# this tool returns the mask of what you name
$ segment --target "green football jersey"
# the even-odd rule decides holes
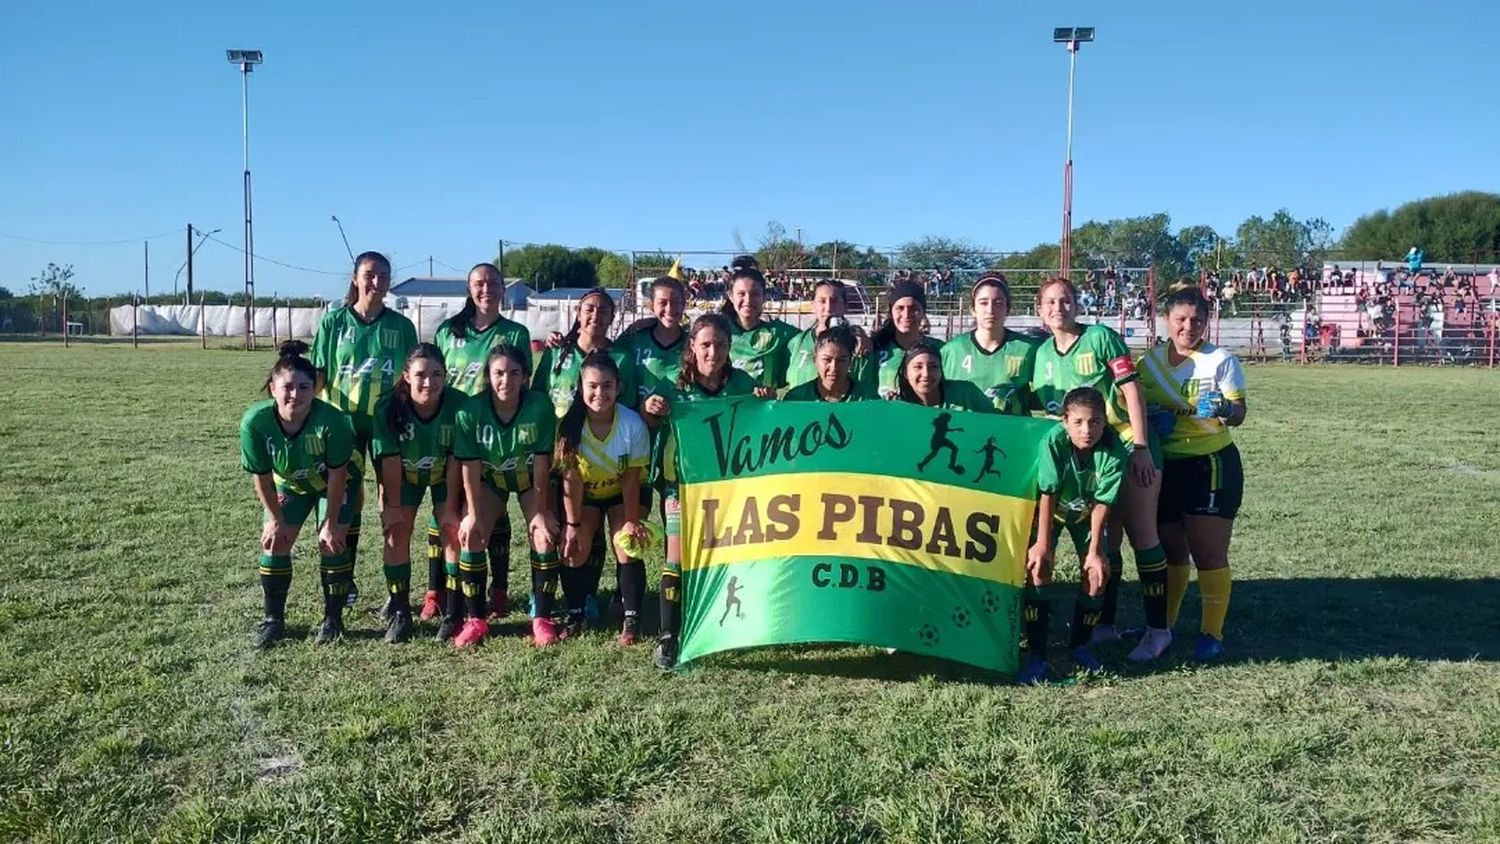
[[[575,347],[566,350],[549,347],[544,349],[531,381],[531,390],[543,394],[551,402],[556,418],[561,419],[571,405],[579,384],[581,365],[586,353]],[[634,362],[626,350],[616,343],[609,346],[608,355],[618,366],[621,381],[617,400],[619,404],[634,409],[639,399],[637,372]]]
[[[940,400],[935,407],[941,409],[985,413],[999,413],[988,395],[971,382],[959,380],[950,380],[945,378],[942,382]]]
[[[616,344],[634,364],[637,376],[637,392],[641,400],[651,394],[656,384],[661,381],[674,381],[681,369],[682,356],[688,341],[687,330],[682,330],[674,342],[663,347],[657,339],[652,328],[646,327],[616,339]]]
[[[307,416],[299,430],[287,434],[277,416],[274,401],[266,399],[251,406],[243,416],[240,425],[241,464],[246,471],[256,475],[271,474],[279,490],[298,496],[319,495],[327,490],[327,471],[347,465],[352,457],[354,437],[350,418],[327,403],[315,399]]]
[[[787,401],[827,401],[818,392],[818,382],[814,380],[803,383],[788,390],[782,400]],[[872,400],[878,398],[873,386],[867,383],[851,382],[851,390],[840,402]]]
[[[1014,415],[1027,415],[1037,342],[1022,334],[1006,329],[1001,345],[993,351],[986,351],[976,342],[973,331],[953,337],[942,346],[943,374],[945,379],[969,381],[987,395],[998,412]]]
[[[878,395],[882,398],[889,398],[899,393],[899,381],[905,358],[905,350],[893,341],[881,344],[873,350],[875,378]],[[937,338],[927,337],[925,339],[939,346],[943,345]]]
[[[1088,523],[1094,504],[1114,505],[1119,495],[1130,451],[1112,429],[1106,428],[1103,436],[1088,455],[1080,455],[1073,446],[1065,429],[1060,425],[1045,437],[1038,461],[1037,480],[1039,493],[1057,495],[1056,520],[1068,524]]]
[[[447,458],[453,447],[457,411],[469,396],[452,387],[444,389],[437,410],[430,419],[423,420],[413,408],[404,430],[396,431],[391,428],[388,415],[390,398],[383,400],[379,406],[374,420],[373,454],[377,461],[386,456],[396,456],[401,460],[405,481],[412,486],[427,487],[446,482]]]
[[[520,323],[501,317],[483,331],[477,331],[470,325],[465,327],[464,336],[459,338],[454,329],[459,317],[455,316],[442,322],[434,337],[434,344],[442,351],[447,371],[447,385],[469,395],[475,395],[485,391],[488,386],[487,358],[491,348],[500,342],[521,349],[529,365],[532,361],[529,329]]]
[[[1096,388],[1105,398],[1108,422],[1125,436],[1129,436],[1129,422],[1123,395],[1118,387],[1138,379],[1133,359],[1123,339],[1116,331],[1102,324],[1091,324],[1084,327],[1083,333],[1065,353],[1058,352],[1053,338],[1044,339],[1037,350],[1031,386],[1044,412],[1053,417],[1060,416],[1063,399],[1070,390],[1087,386]]]
[[[787,344],[788,367],[782,382],[788,385],[799,385],[817,378],[817,374],[814,353],[816,343],[815,328],[810,328],[794,334]],[[854,381],[868,384],[873,389],[875,385],[875,368],[872,364],[871,355],[855,355],[851,363],[850,376]]]
[[[314,340],[311,361],[324,379],[324,388],[320,397],[334,407],[351,415],[356,434],[365,440],[373,436],[373,419],[376,405],[390,391],[403,368],[406,356],[417,343],[416,331],[411,321],[391,308],[385,306],[374,320],[365,323],[349,305],[329,312],[321,318]]]
[[[760,386],[776,389],[786,385],[788,362],[788,344],[798,332],[796,328],[780,320],[764,319],[756,326],[747,330],[742,328],[736,319],[730,317],[731,337],[730,358],[733,366],[744,371],[757,381]]]
[[[556,422],[547,399],[541,394],[523,391],[517,411],[509,421],[502,420],[496,412],[493,395],[483,394],[467,398],[456,413],[456,434],[452,451],[454,458],[461,461],[476,460],[481,461],[483,478],[501,492],[519,493],[532,488],[533,460],[535,456],[548,454],[553,450]]]
[[[653,394],[664,396],[673,408],[680,403],[752,395],[758,385],[756,381],[743,371],[731,367],[728,378],[717,392],[710,392],[694,380],[685,387],[678,387],[675,381],[659,381],[652,390]],[[653,465],[653,483],[663,479],[669,483],[676,483],[678,479],[676,467],[676,447],[675,438],[671,436],[671,424],[664,424],[657,430],[662,434],[663,446],[660,457]]]

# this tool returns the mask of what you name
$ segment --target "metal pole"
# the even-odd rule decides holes
[[[505,282],[504,259],[504,240],[499,238],[498,243],[499,251],[497,261],[497,268],[501,277],[502,286]]]
[[[244,258],[246,335],[245,333],[246,350],[254,349],[253,309],[254,305],[253,244],[252,185],[248,143],[248,76],[251,71],[251,64],[242,62],[242,137],[244,168],[243,177],[243,192],[245,219],[244,244]]]
[[[1061,270],[1063,278],[1069,278],[1071,269],[1071,236],[1073,161],[1073,122],[1074,94],[1078,43],[1075,39],[1067,44],[1070,58],[1068,96],[1067,133],[1064,181],[1063,211],[1061,247]]]
[[[199,305],[200,309],[200,333],[201,347],[206,350],[207,346],[206,339],[207,335],[206,326],[205,297],[201,292]]]
[[[145,296],[148,303],[150,298],[149,287],[149,241],[143,241],[143,273]]]
[[[68,323],[68,295],[65,289],[62,295],[62,325],[63,331],[64,347],[68,348],[70,344],[70,335]]]
[[[132,348],[138,348],[139,331],[138,330],[138,317],[139,297],[132,296]]]
[[[193,276],[192,271],[193,245],[193,227],[189,223],[186,230],[187,236],[187,241],[186,245],[187,251],[186,263],[187,277],[187,284],[184,305],[190,304]],[[173,293],[175,298],[177,291],[176,276],[174,278],[174,288]]]

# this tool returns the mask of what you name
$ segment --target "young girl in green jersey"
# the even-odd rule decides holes
[[[556,423],[547,399],[527,389],[531,359],[525,350],[503,343],[492,346],[486,361],[487,392],[469,398],[459,410],[453,456],[461,465],[466,511],[457,533],[461,551],[458,564],[449,570],[449,603],[445,627],[450,631],[463,622],[454,643],[458,648],[476,645],[488,635],[484,586],[486,568],[485,547],[497,521],[508,520],[507,501],[514,495],[519,503],[530,549],[533,642],[547,646],[558,641],[551,610],[558,577],[557,522],[550,507],[552,454]]]
[[[491,347],[502,343],[521,351],[526,358],[529,371],[531,362],[530,333],[526,326],[506,318],[501,314],[505,290],[504,279],[492,263],[480,263],[471,268],[467,277],[467,295],[463,308],[440,325],[434,337],[434,344],[442,351],[449,375],[449,385],[467,395],[478,395],[487,392],[486,363]],[[489,604],[491,612],[500,618],[507,614],[510,542],[512,538],[510,520],[498,519],[489,546],[491,573]],[[425,596],[421,617],[425,620],[439,616],[446,602],[443,551],[435,522],[430,522],[428,528],[428,590]],[[463,500],[462,490],[450,489],[456,503]]]
[[[976,280],[970,291],[975,329],[952,338],[942,346],[943,374],[948,379],[970,381],[989,398],[997,411],[1015,415],[1027,415],[1030,402],[1030,385],[1037,344],[1034,339],[1006,328],[1005,324],[1011,304],[1008,282],[1002,273],[986,273]]]
[[[924,338],[915,342],[903,354],[895,398],[906,402],[934,408],[989,413],[999,413],[990,399],[971,382],[944,377],[941,347],[935,339]]]
[[[788,368],[784,380],[787,385],[797,385],[817,378],[813,356],[818,336],[834,325],[846,324],[847,298],[844,284],[837,279],[824,278],[817,281],[813,288],[810,301],[814,320],[813,326],[794,335],[787,343]],[[851,378],[857,382],[873,384],[876,374],[867,348],[857,348],[851,368]],[[856,328],[855,334],[861,341],[861,346],[867,347],[870,341]]]
[[[1037,472],[1039,499],[1036,535],[1026,557],[1027,580],[1024,607],[1027,658],[1017,680],[1026,685],[1041,683],[1048,673],[1047,638],[1050,604],[1041,590],[1051,582],[1055,542],[1064,527],[1069,531],[1083,568],[1071,629],[1070,648],[1074,664],[1091,674],[1103,669],[1088,647],[1111,569],[1106,557],[1106,533],[1111,510],[1119,494],[1129,455],[1115,431],[1106,424],[1106,409],[1102,395],[1092,387],[1079,387],[1068,392],[1061,402],[1061,424],[1044,441]]]
[[[617,342],[633,362],[637,371],[639,397],[643,399],[652,392],[657,383],[674,381],[678,372],[688,336],[682,324],[685,306],[686,290],[679,280],[666,276],[660,276],[653,280],[649,305],[653,315],[638,320],[622,331]]]
[[[815,401],[838,402],[857,401],[875,398],[874,388],[868,383],[856,383],[851,376],[851,367],[857,346],[856,338],[850,327],[839,325],[825,331],[818,337],[814,353],[814,363],[817,374],[815,379],[788,390],[783,399],[787,401]]]
[[[313,341],[312,362],[317,371],[320,398],[350,416],[355,438],[355,452],[350,471],[350,494],[355,516],[348,532],[348,558],[351,566],[355,564],[361,528],[365,458],[373,439],[376,404],[393,389],[406,354],[417,344],[416,329],[408,318],[384,306],[391,280],[390,260],[378,252],[363,252],[354,260],[354,272],[342,306],[322,316]],[[358,592],[351,579],[347,600],[349,607],[354,606]]]
[[[456,548],[457,517],[448,500],[457,482],[456,462],[448,459],[453,445],[457,411],[468,396],[446,385],[446,371],[442,351],[433,344],[419,343],[405,359],[402,375],[391,395],[383,401],[376,416],[373,450],[382,502],[383,559],[388,598],[386,642],[400,643],[410,638],[412,623],[409,599],[411,575],[410,546],[418,509],[424,497],[431,496],[432,521],[447,544]]]
[[[797,333],[796,328],[780,320],[763,318],[767,281],[760,270],[752,266],[745,266],[736,270],[731,278],[727,298],[720,310],[731,325],[731,360],[734,366],[755,378],[762,391],[768,393],[784,386],[788,364],[787,345]]]
[[[1233,523],[1241,503],[1244,477],[1240,456],[1229,431],[1246,420],[1245,381],[1239,361],[1232,353],[1205,340],[1210,306],[1196,286],[1172,293],[1166,301],[1168,343],[1154,347],[1140,360],[1143,386],[1148,404],[1172,423],[1161,441],[1165,457],[1159,514],[1161,536],[1167,551],[1167,628],[1174,624],[1190,579],[1191,566],[1196,566],[1202,602],[1200,632],[1193,649],[1196,661],[1211,661],[1223,657],[1223,627],[1232,588],[1228,555]]]
[[[1038,293],[1039,314],[1052,336],[1038,347],[1031,387],[1046,414],[1059,417],[1066,393],[1079,386],[1095,387],[1105,398],[1108,422],[1133,450],[1116,521],[1122,523],[1134,550],[1142,591],[1147,630],[1129,657],[1137,662],[1157,659],[1172,640],[1166,625],[1166,556],[1159,539],[1156,523],[1160,476],[1157,440],[1151,435],[1138,375],[1128,348],[1119,334],[1104,324],[1083,325],[1077,322],[1077,293],[1067,279],[1054,278],[1044,282]],[[1111,575],[1094,643],[1118,641],[1115,621],[1122,566],[1120,529],[1110,533]]]
[[[683,351],[677,376],[672,382],[660,382],[643,403],[646,422],[665,440],[661,460],[663,519],[665,527],[665,558],[659,593],[661,637],[653,656],[657,667],[668,669],[676,665],[681,619],[681,504],[679,496],[675,441],[667,423],[673,407],[684,402],[755,394],[756,384],[749,375],[729,365],[730,327],[722,315],[710,313],[696,318],[688,334],[689,340]]]
[[[264,388],[270,398],[251,405],[240,422],[241,466],[254,476],[254,489],[266,515],[260,539],[259,572],[265,611],[254,642],[258,648],[268,648],[283,637],[285,606],[292,573],[291,552],[299,531],[309,515],[320,509],[326,514],[318,532],[324,612],[313,641],[320,644],[339,638],[344,632],[342,614],[352,570],[345,551],[354,504],[346,493],[355,438],[348,417],[314,396],[317,371],[304,356],[308,346],[295,340],[281,344],[278,359],[269,372]]]
[[[941,342],[924,334],[927,327],[925,292],[921,285],[908,281],[901,281],[892,288],[885,321],[875,332],[871,339],[874,352],[877,388],[880,398],[895,398],[899,393],[899,385],[905,352],[918,342],[925,339],[935,343]]]
[[[641,525],[640,481],[649,461],[649,433],[641,417],[618,400],[622,381],[617,365],[609,355],[596,351],[584,358],[575,399],[558,425],[554,461],[562,480],[564,513],[562,582],[569,620],[566,635],[576,635],[583,630],[590,577],[586,567],[596,535],[608,524],[610,535],[627,534],[642,543],[647,537]],[[620,645],[634,645],[640,634],[640,611],[645,589],[644,561],[629,556],[616,546],[618,579],[624,614]]]

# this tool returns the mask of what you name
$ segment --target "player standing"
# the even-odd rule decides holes
[[[351,570],[357,560],[357,548],[361,532],[365,459],[374,437],[374,420],[378,402],[392,390],[406,356],[417,343],[416,329],[409,319],[384,305],[391,281],[391,262],[379,252],[364,252],[355,258],[353,276],[344,299],[344,305],[322,316],[314,338],[311,360],[318,373],[319,398],[350,416],[354,434],[354,454],[350,466],[349,498],[354,514],[347,534],[348,560]],[[359,593],[351,575],[347,596],[348,606],[353,607]]]
[[[742,266],[732,274],[727,298],[721,310],[729,321],[731,329],[731,360],[735,368],[745,371],[765,390],[776,390],[785,384],[788,365],[788,345],[797,332],[796,328],[780,320],[763,318],[767,281],[760,270],[752,266]]]
[[[905,352],[919,341],[926,340],[936,343],[941,342],[924,334],[927,328],[925,291],[921,285],[908,281],[900,281],[892,287],[885,321],[876,330],[871,339],[875,361],[874,369],[878,395],[882,398],[894,398],[898,395]]]
[[[1011,303],[1008,282],[1003,274],[987,273],[976,280],[970,291],[972,311],[976,329],[951,339],[942,346],[943,374],[946,379],[972,382],[989,397],[997,411],[1014,415],[1027,415],[1034,361],[1038,344],[1035,340],[1004,327]]]
[[[342,615],[352,572],[346,553],[346,537],[354,509],[347,492],[354,437],[349,417],[314,396],[317,372],[305,356],[307,346],[299,341],[284,342],[264,386],[269,398],[252,405],[240,420],[241,466],[254,476],[254,487],[265,514],[260,543],[259,575],[265,611],[255,637],[256,648],[268,648],[285,636],[284,612],[292,574],[292,549],[302,525],[321,504],[328,515],[319,528],[320,574],[324,606],[323,619],[316,629],[314,643],[323,644],[344,634]]]
[[[666,551],[659,592],[660,612],[660,640],[653,656],[656,665],[665,670],[676,665],[681,621],[681,507],[676,460],[676,444],[667,421],[674,407],[682,403],[717,398],[753,395],[757,385],[750,376],[730,365],[730,326],[721,314],[706,314],[694,320],[676,378],[671,381],[658,381],[652,393],[643,400],[644,419],[665,442],[661,459],[661,490]]]
[[[463,308],[440,325],[434,337],[434,344],[441,349],[448,369],[450,386],[467,395],[479,395],[488,391],[487,364],[490,348],[502,343],[520,351],[526,359],[528,373],[531,368],[530,332],[527,327],[501,315],[505,291],[504,279],[494,264],[482,263],[472,267],[467,276],[467,295]],[[500,514],[494,521],[494,533],[489,544],[489,559],[492,572],[488,608],[500,618],[508,613],[509,554],[512,536],[507,501],[502,497]],[[437,616],[446,604],[443,552],[435,520],[428,525],[428,584],[421,615],[424,620]],[[450,489],[455,506],[466,499],[461,489]]]
[[[1132,357],[1121,335],[1103,324],[1082,325],[1076,321],[1077,293],[1067,279],[1057,278],[1046,280],[1038,291],[1039,314],[1052,335],[1037,348],[1031,387],[1044,411],[1055,418],[1060,416],[1066,394],[1077,387],[1095,387],[1105,399],[1108,421],[1133,451],[1118,509],[1134,550],[1142,591],[1147,629],[1129,658],[1140,662],[1157,658],[1172,641],[1166,625],[1166,556],[1157,533],[1156,514],[1160,480],[1158,443],[1150,431],[1141,387]],[[1122,564],[1120,530],[1110,532],[1110,575],[1094,643],[1117,641],[1115,620]]]
[[[1159,515],[1162,539],[1167,550],[1167,626],[1174,625],[1190,578],[1189,559],[1197,568],[1202,605],[1200,631],[1194,647],[1194,659],[1206,662],[1223,656],[1223,628],[1232,588],[1228,554],[1234,520],[1242,500],[1244,475],[1240,455],[1229,430],[1244,423],[1247,414],[1243,371],[1235,355],[1205,340],[1210,307],[1196,287],[1173,292],[1166,301],[1168,342],[1154,347],[1140,360],[1145,399],[1163,413],[1170,413],[1173,424],[1161,442],[1165,458]]]
[[[812,326],[794,335],[787,343],[788,369],[783,380],[790,385],[798,385],[814,379],[817,374],[813,358],[817,337],[834,325],[846,323],[847,301],[844,284],[836,279],[822,278],[815,283],[811,295],[811,304],[814,321]],[[851,376],[856,382],[873,384],[875,376],[870,357],[857,351],[851,367]]]

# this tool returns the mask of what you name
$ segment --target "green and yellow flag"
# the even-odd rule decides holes
[[[710,653],[743,647],[804,642],[849,642],[891,647],[1008,672],[1016,669],[1025,554],[1036,498],[1035,466],[1042,435],[1057,423],[1020,417],[934,410],[900,402],[790,403],[740,398],[678,404],[672,414],[682,492],[684,614],[680,658],[683,663]]]

